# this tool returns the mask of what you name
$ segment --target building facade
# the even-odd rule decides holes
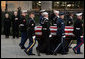
[[[82,1],[74,1],[76,2],[72,1],[1,1],[1,5],[2,11],[5,11],[6,7],[6,3],[7,5],[7,10],[10,11],[16,11],[18,7],[21,7],[22,10],[30,10],[28,11],[35,10],[40,10],[42,9],[49,10],[55,9],[66,10],[64,9],[71,10],[71,9],[80,10],[78,9],[83,10],[84,8],[84,2]]]

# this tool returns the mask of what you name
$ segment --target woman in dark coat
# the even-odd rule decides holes
[[[4,29],[5,37],[8,38],[9,38],[10,30],[11,25],[11,21],[9,17],[9,14],[7,13],[5,14],[4,23]]]

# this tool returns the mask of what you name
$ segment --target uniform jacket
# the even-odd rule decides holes
[[[34,19],[30,18],[28,20],[27,26],[28,36],[33,36],[35,33],[34,29],[35,25],[35,23]]]
[[[50,25],[49,20],[47,18],[43,18],[41,22],[43,28],[45,28],[49,29]]]
[[[83,24],[81,20],[77,19],[74,24],[74,34],[77,36],[81,36],[82,34],[82,29],[83,31],[82,24]]]
[[[57,21],[57,35],[61,36],[64,35],[64,34],[65,30],[64,32],[65,27],[64,20],[63,21],[60,17]]]
[[[26,19],[25,16],[22,16],[20,20],[20,24],[19,27],[20,25],[20,30],[21,32],[26,31],[27,31]]]

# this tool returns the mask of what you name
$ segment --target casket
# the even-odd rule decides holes
[[[65,36],[73,36],[73,32],[74,28],[73,26],[65,26]],[[42,30],[42,26],[36,26],[35,29],[35,35],[37,36],[41,36],[42,35],[42,31],[40,30]],[[55,26],[50,26],[50,32],[52,36],[55,36],[57,31],[57,27]]]

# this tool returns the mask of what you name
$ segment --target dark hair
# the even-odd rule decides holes
[[[34,14],[34,12],[30,12],[29,15]]]
[[[75,13],[71,12],[70,11],[69,16],[70,16]]]

